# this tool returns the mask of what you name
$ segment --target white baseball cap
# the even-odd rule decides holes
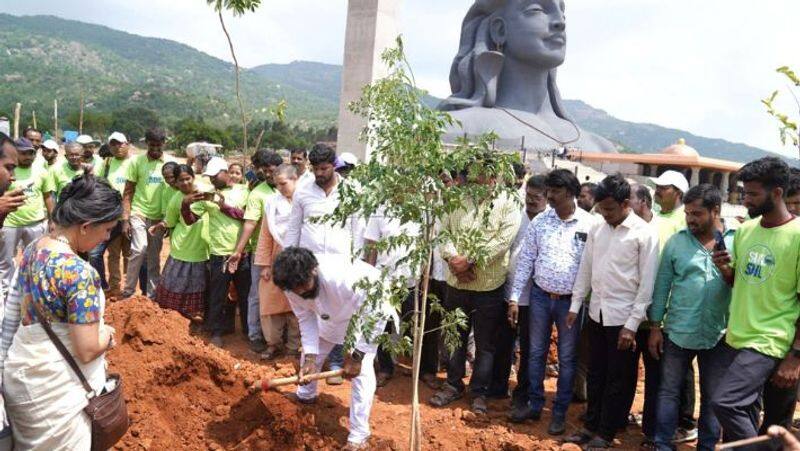
[[[55,150],[58,151],[59,147],[55,140],[49,139],[43,142],[42,145],[44,147],[51,150]]]
[[[228,171],[228,164],[223,158],[219,157],[212,157],[209,161],[203,174],[210,177],[216,177],[220,171]]]
[[[95,140],[92,136],[83,134],[85,135],[79,135],[75,140],[76,143],[83,145],[95,143],[93,144],[100,144],[99,140]]]
[[[687,180],[683,174],[679,172],[672,170],[668,170],[661,174],[655,181],[656,186],[674,186],[684,194],[688,192],[689,188],[689,184]]]
[[[126,136],[123,133],[114,131],[108,138],[108,142],[113,141],[111,140],[116,141],[120,143],[128,143]]]
[[[350,165],[354,165],[354,166],[358,164],[358,161],[357,157],[353,154],[349,152],[343,152],[339,157],[343,163]]]

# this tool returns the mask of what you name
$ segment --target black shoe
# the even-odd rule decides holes
[[[213,335],[211,339],[210,338],[210,343],[214,346],[219,348],[223,348],[224,344],[223,339],[221,335]]]
[[[585,449],[588,451],[601,451],[609,449],[613,447],[612,443],[600,437],[596,437],[589,441],[586,445]]]
[[[251,341],[249,343],[249,347],[251,351],[255,353],[260,354],[266,351],[266,342],[262,339],[257,339],[259,340]]]
[[[565,421],[563,418],[559,418],[553,417],[551,420],[547,433],[554,436],[563,435],[565,432]]]
[[[511,412],[509,416],[510,420],[515,423],[522,423],[529,419],[534,421],[538,421],[541,416],[541,411],[534,411],[530,406],[526,405],[516,406],[517,407],[512,408]]]

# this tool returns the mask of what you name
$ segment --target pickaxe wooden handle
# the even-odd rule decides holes
[[[267,379],[256,381],[253,386],[254,389],[259,390],[267,391],[274,388],[287,385],[296,384],[298,383],[298,376],[294,376],[281,378]],[[338,369],[329,371],[304,375],[304,380],[309,381],[324,379],[336,376],[341,376],[345,373],[343,369]]]

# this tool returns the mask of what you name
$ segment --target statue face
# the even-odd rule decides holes
[[[503,52],[507,57],[519,60],[542,68],[551,69],[559,66],[564,62],[566,51],[566,40],[564,6],[563,0],[509,0],[506,5],[501,17],[504,24],[499,34],[505,37]]]

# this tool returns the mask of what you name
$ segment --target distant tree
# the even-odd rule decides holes
[[[147,129],[153,127],[161,126],[161,122],[157,114],[153,111],[149,109],[141,107],[131,107],[120,110],[116,110],[111,113],[111,122],[110,127],[106,130],[123,132],[131,142],[136,142],[143,137]]]
[[[187,118],[177,121],[173,126],[173,130],[174,134],[171,146],[178,150],[178,154],[182,154],[186,145],[192,142],[203,141],[223,145],[224,148],[229,148],[234,146],[235,142],[232,137],[227,131],[213,126],[205,122],[200,116],[196,118]]]
[[[112,114],[93,111],[89,110],[85,110],[83,116],[83,133],[98,136],[104,136],[110,128],[113,122]],[[78,129],[80,118],[80,113],[76,110],[68,113],[65,118],[66,122],[65,126],[71,127],[76,130]]]
[[[223,10],[227,10],[232,12],[234,16],[240,16],[248,11],[253,12],[260,6],[261,0],[206,0],[208,4],[212,6],[218,15],[221,26],[228,42],[235,69],[235,88],[237,100],[239,106],[242,124],[242,139],[243,155],[247,153],[248,146],[247,133],[247,126],[248,122],[246,113],[240,90],[240,67],[235,53],[233,44],[222,14]]]

